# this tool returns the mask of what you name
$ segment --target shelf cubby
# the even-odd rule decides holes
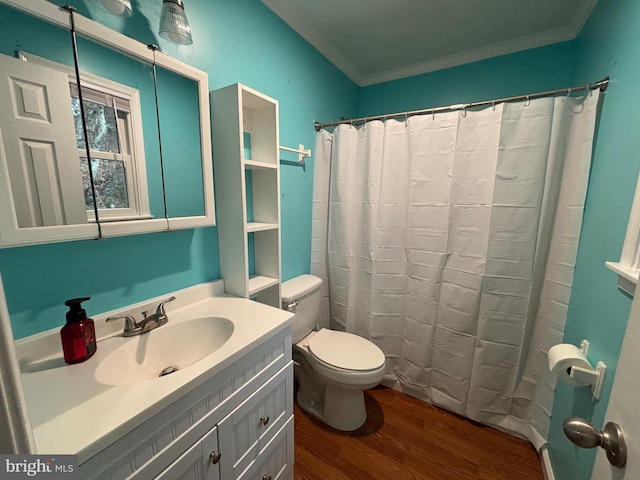
[[[279,308],[281,299],[280,207],[278,115],[278,102],[244,85],[235,84],[211,92],[213,130],[214,134],[214,166],[217,206],[221,274],[224,280],[227,293],[253,299]]]

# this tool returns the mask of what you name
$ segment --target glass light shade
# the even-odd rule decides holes
[[[131,0],[94,0],[94,2],[104,10],[114,15],[124,17],[128,17],[132,15]]]
[[[177,44],[184,45],[189,45],[193,43],[190,26],[185,13],[183,4],[181,0],[163,0],[162,12],[161,13],[159,34],[163,37]]]

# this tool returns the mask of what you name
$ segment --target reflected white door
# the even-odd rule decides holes
[[[4,55],[0,55],[0,164],[0,172],[7,174],[19,228],[28,227],[87,223],[87,219],[74,123],[69,92],[69,82],[67,74],[47,67],[30,63]]]
[[[633,302],[610,399],[603,425],[596,425],[601,430],[607,422],[614,422],[619,424],[624,432],[628,450],[626,467],[622,469],[613,467],[607,462],[605,451],[600,448],[597,454],[591,480],[635,480],[640,478],[640,411],[638,407],[640,396],[640,376],[637,369],[640,364],[640,291],[637,290]]]

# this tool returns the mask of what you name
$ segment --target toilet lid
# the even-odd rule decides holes
[[[325,329],[322,329],[309,339],[308,347],[313,356],[325,363],[338,368],[349,370],[362,371],[380,368],[385,363],[385,357],[383,352],[374,344],[368,340],[353,334]]]

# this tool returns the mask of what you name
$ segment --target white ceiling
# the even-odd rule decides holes
[[[410,76],[527,49],[572,39],[577,36],[598,0],[265,0],[261,0],[273,11],[356,83],[363,86]]]

